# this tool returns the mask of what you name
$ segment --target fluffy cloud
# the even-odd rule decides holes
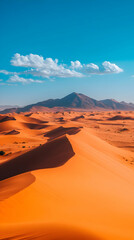
[[[111,73],[109,74],[114,73],[118,73],[123,72],[123,69],[119,68],[116,64],[112,63],[108,62],[110,61],[105,61],[103,62],[101,67],[99,69],[99,66],[93,63],[85,64],[81,64],[78,60],[74,62],[72,60],[71,62],[71,66],[73,69],[77,69],[77,70],[79,69],[82,73],[87,74],[85,73],[90,74],[102,74]]]
[[[53,60],[52,58],[48,58],[44,59],[42,56],[31,54],[24,56],[17,53],[16,53],[11,60],[11,63],[13,66],[31,68],[27,72],[33,75],[37,76],[41,76],[46,78],[53,77],[59,77],[63,78],[74,77],[82,77],[86,74],[97,74],[114,73],[118,73],[123,72],[123,69],[122,69],[115,64],[108,61],[104,61],[100,67],[97,65],[93,63],[85,64],[81,64],[80,61],[76,60],[77,61],[71,61],[71,65],[69,66],[64,65],[66,64],[60,64],[58,63],[58,59]],[[1,70],[4,71],[6,70]]]
[[[94,64],[95,63],[91,63],[89,64],[83,64],[83,71],[86,73],[91,74],[89,73],[93,74],[94,73],[95,74],[99,74],[99,70],[100,72],[98,65]]]
[[[36,77],[47,78],[52,79],[56,77],[63,78],[74,78],[89,77],[91,73],[92,74],[100,75],[101,74],[108,74],[119,73],[123,72],[123,69],[122,69],[114,63],[111,63],[107,61],[105,61],[99,66],[93,63],[83,64],[79,61],[78,60],[74,61],[71,61],[70,65],[60,64],[57,59],[53,60],[52,58],[47,58],[45,59],[41,56],[33,54],[25,55],[26,56],[21,55],[17,53],[12,57],[11,61],[11,65],[17,67],[21,67],[26,68],[26,70],[21,72],[9,72],[6,70],[0,70],[0,73],[7,75],[10,75],[8,82],[16,82],[27,83],[34,82],[39,83],[43,81],[39,80],[35,80],[31,78],[24,78],[17,75],[31,75]]]
[[[44,66],[45,65],[45,61],[42,56],[37,55],[33,54],[31,54],[24,56],[17,53],[16,53],[11,60],[11,64],[14,66],[27,67],[38,68],[39,66],[39,68]],[[47,60],[46,58],[46,62],[47,64]],[[48,60],[49,62],[49,59]]]
[[[0,70],[0,74],[1,73],[5,75],[9,75],[16,74],[15,72],[10,72],[6,70]]]
[[[81,62],[77,60],[75,61],[71,61],[71,67],[74,69],[82,68],[83,67],[81,63],[79,63]]]
[[[44,68],[40,69],[41,68],[33,69],[32,69],[26,73],[31,74],[34,76],[39,76],[44,78],[57,77],[64,78],[77,77],[81,78],[79,77],[84,77],[84,75],[82,73],[78,72],[77,72],[74,70],[67,69],[62,67],[61,67],[57,69],[45,69],[47,68],[43,69]]]
[[[104,72],[107,73],[118,73],[123,72],[123,69],[119,68],[116,64],[112,63],[108,62],[110,61],[106,61],[102,63],[102,65],[104,68]]]
[[[14,75],[9,78],[8,82],[13,83],[18,83],[16,82],[25,83],[31,83],[32,82],[41,83],[44,81],[38,80],[34,80],[30,78],[26,78],[20,77],[18,75]]]
[[[75,71],[65,67],[64,64],[58,64],[58,59],[53,60],[52,58],[48,58],[44,59],[42,56],[31,54],[24,56],[17,53],[16,53],[12,59],[11,58],[11,63],[14,67],[15,66],[23,67],[32,68],[26,72],[29,74],[31,74],[35,76],[40,76],[45,78],[54,77],[68,78],[69,77],[82,77],[83,75],[82,73],[78,72]]]
[[[76,60],[77,61],[71,61],[71,68],[79,70],[78,69],[81,71],[85,70],[86,71],[90,73],[95,72],[93,71],[98,71],[99,69],[99,68],[96,64],[92,63],[86,64],[81,64],[80,61]]]

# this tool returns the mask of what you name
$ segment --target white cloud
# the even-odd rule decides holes
[[[116,64],[112,63],[111,63],[108,61],[104,61],[102,64],[102,65],[104,68],[104,73],[118,73],[123,72],[123,69],[119,68]]]
[[[43,67],[44,63],[44,61],[43,57],[38,55],[32,54],[31,54],[24,56],[17,53],[16,53],[11,60],[11,64],[14,66],[27,67],[31,67],[35,68],[39,67]]]
[[[35,76],[41,76],[46,78],[53,77],[59,77],[63,78],[74,77],[82,77],[83,75],[82,73],[78,72],[75,71],[65,67],[64,64],[58,64],[58,59],[53,60],[52,58],[48,58],[44,59],[42,56],[31,54],[24,56],[17,53],[16,53],[12,59],[11,58],[11,63],[13,66],[26,67],[33,68],[27,72]]]
[[[80,61],[76,60],[78,61],[71,61],[71,66],[73,69],[77,69],[78,70],[82,73],[87,74],[85,73],[90,74],[99,74],[114,73],[118,73],[123,72],[123,69],[119,68],[116,64],[108,62],[108,61],[103,62],[101,67],[99,69],[99,66],[93,63],[85,64],[81,64]]]
[[[31,82],[36,83],[41,83],[44,81],[38,80],[34,80],[30,78],[26,78],[20,77],[17,75],[13,75],[15,76],[11,76],[8,81],[9,82],[13,83],[17,82],[24,83],[33,83]]]
[[[89,64],[83,64],[83,70],[85,73],[92,74],[99,74],[99,70],[100,72],[98,65],[94,64],[95,63],[91,63]]]
[[[77,61],[72,62],[74,61],[71,61],[71,67],[74,69],[76,69],[82,72],[92,73],[96,72],[96,74],[98,70],[99,72],[99,68],[96,64],[92,63],[86,64],[81,64],[80,61],[76,60]]]
[[[10,75],[12,73],[6,70],[0,70],[0,74],[1,73],[5,75]]]
[[[22,72],[23,73],[19,72],[12,72],[5,70],[0,70],[0,74],[9,75],[22,74],[24,73]]]
[[[57,77],[63,78],[78,77],[84,77],[84,75],[82,73],[78,72],[77,72],[74,70],[67,69],[61,66],[60,67],[56,69],[50,68],[52,69],[46,68],[42,68],[32,69],[26,72],[29,74],[32,74],[34,76],[38,76],[46,78]]]
[[[114,63],[110,63],[109,61],[105,61],[99,66],[93,63],[83,64],[78,60],[74,61],[71,61],[70,65],[67,66],[67,65],[63,63],[61,65],[58,61],[58,59],[53,60],[52,58],[47,58],[45,59],[41,56],[33,54],[25,55],[26,56],[21,55],[17,53],[12,57],[11,62],[12,66],[21,67],[25,67],[26,69],[25,71],[19,72],[10,72],[6,70],[0,70],[0,73],[7,75],[11,75],[8,81],[9,82],[16,82],[27,83],[34,82],[39,83],[43,81],[39,80],[35,80],[31,78],[24,78],[17,75],[30,75],[38,77],[47,78],[52,79],[57,77],[62,78],[77,78],[88,77],[92,74],[100,75],[101,74],[108,74],[119,73],[123,72],[123,69],[122,69]]]
[[[81,63],[79,63],[81,62],[77,60],[75,61],[71,61],[71,66],[73,69],[82,68],[83,67]]]

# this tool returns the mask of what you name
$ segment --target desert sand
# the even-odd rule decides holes
[[[54,112],[12,113],[4,115],[0,115],[0,151],[4,151],[4,154],[0,156],[0,239],[17,240],[21,239],[60,240],[67,239],[116,240],[134,240],[134,145],[133,125],[134,121],[134,112],[127,111],[83,112],[70,112]]]

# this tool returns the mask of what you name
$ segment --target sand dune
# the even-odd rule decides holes
[[[0,182],[0,201],[2,201],[10,197],[20,191],[27,187],[35,181],[35,177],[30,173],[25,173],[27,174],[20,174],[19,176],[15,176],[5,180],[1,181]]]
[[[52,240],[75,240],[73,239],[82,240],[101,240],[101,239],[92,234],[85,232],[80,229],[75,228],[71,228],[70,226],[59,225],[53,224],[49,225],[47,224],[43,226],[37,225],[28,226],[26,225],[20,226],[19,225],[17,230],[13,227],[11,228],[10,226],[5,235],[2,232],[4,231],[1,231],[1,234],[0,239],[5,240],[25,240],[23,239],[33,240],[37,239],[41,240],[45,239]],[[16,232],[16,234],[14,235],[15,234],[11,232]],[[25,231],[24,233],[24,229],[25,227]],[[10,235],[9,236],[9,237],[6,236]]]
[[[80,115],[82,116],[78,116],[76,117],[71,119],[71,121],[76,121],[80,119],[83,119],[84,117],[84,115]]]
[[[134,120],[134,118],[120,115],[117,115],[111,118],[108,118],[108,120]]]
[[[66,128],[62,126],[57,128],[56,128],[44,134],[46,135],[43,136],[48,137],[51,139],[52,139],[65,135],[63,134],[67,134],[72,135],[77,133],[81,130],[79,128],[75,127]]]
[[[15,176],[19,174],[31,171],[38,169],[47,168],[54,168],[62,165],[71,158],[74,154],[73,150],[66,136],[62,137],[47,143],[41,146],[15,158],[8,161],[0,165],[0,180],[3,180],[7,178]]]
[[[0,123],[0,132],[9,131],[10,130],[14,130],[14,129],[16,125],[15,126],[14,121],[7,121],[9,122],[4,122]]]
[[[113,121],[107,121],[109,114],[112,118],[118,114],[116,112],[94,113],[95,119],[101,119],[100,121],[88,120],[90,114],[84,113],[84,117],[79,121],[71,121],[73,118],[81,116],[81,113],[70,112],[64,114],[64,119],[67,121],[61,125],[56,120],[62,116],[62,112],[58,113],[34,113],[31,117],[41,120],[48,121],[49,127],[40,129],[28,129],[24,123],[36,123],[29,119],[31,116],[26,117],[22,114],[18,114],[13,115],[16,119],[16,126],[21,128],[21,133],[16,135],[8,135],[0,134],[0,143],[7,143],[6,145],[2,145],[5,152],[9,144],[11,151],[16,153],[24,144],[27,148],[25,152],[16,157],[8,156],[0,156],[0,175],[0,239],[37,239],[44,240],[75,239],[122,240],[134,240],[134,234],[133,222],[134,216],[134,171],[133,167],[134,157],[133,148],[130,148],[132,140],[133,122],[128,120],[118,120],[120,125],[115,125]],[[121,115],[133,118],[133,113],[122,112]],[[0,123],[0,127],[4,124],[6,132],[11,120],[4,123]],[[31,146],[37,141],[38,147],[34,146],[34,149],[30,150],[27,146]],[[130,131],[119,131],[127,127]],[[126,142],[130,150],[125,149]],[[101,125],[102,122],[110,125]],[[117,146],[122,143],[120,148]],[[112,141],[112,145],[108,142]]]
[[[3,122],[4,122],[12,120],[17,120],[13,117],[11,116],[0,116],[0,123]]]
[[[31,123],[24,123],[24,127],[25,126],[30,129],[42,129],[48,127],[48,125],[39,124]]]
[[[6,132],[6,135],[16,135],[20,133],[19,131],[13,130],[11,132],[10,130],[7,134]]]
[[[29,117],[34,113],[29,113],[24,115],[27,117]]]

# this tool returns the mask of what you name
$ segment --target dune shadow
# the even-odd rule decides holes
[[[38,130],[43,129],[49,127],[49,125],[47,125],[36,123],[23,123],[24,126],[32,130]]]
[[[20,134],[20,132],[16,130],[12,130],[4,134],[7,135],[15,135]]]
[[[130,117],[128,117],[120,115],[116,115],[116,116],[106,119],[110,121],[119,120],[134,120],[134,118]]]
[[[15,121],[16,119],[14,117],[10,116],[0,116],[0,123],[13,120]]]
[[[82,116],[78,116],[76,117],[71,119],[71,121],[76,121],[80,119],[84,119],[85,118],[84,115],[80,115]]]
[[[45,144],[38,147],[37,148],[25,153],[22,155],[8,161],[0,165],[0,180],[3,180],[17,175],[23,173],[39,169],[49,168],[53,168],[58,167],[66,163],[75,154],[69,141],[67,137],[65,135],[61,137],[50,141],[49,141]]]
[[[48,138],[52,139],[62,136],[66,134],[73,135],[79,132],[80,130],[80,128],[76,127],[70,127],[66,128],[62,126],[59,127],[48,132],[43,135],[46,137],[50,137]]]
[[[108,123],[100,123],[98,124],[105,125],[109,125],[118,126],[122,126],[124,124],[122,123],[115,123],[112,122]]]

